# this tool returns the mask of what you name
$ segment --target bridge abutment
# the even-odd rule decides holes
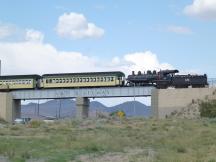
[[[172,112],[181,110],[182,109],[189,106],[192,102],[198,99],[205,99],[207,96],[207,98],[216,99],[216,95],[213,94],[216,92],[216,88],[183,88],[181,89],[154,89],[152,90],[151,103],[152,110],[153,114],[152,114],[154,118],[161,119],[166,118],[166,116],[170,115]]]
[[[88,118],[89,114],[89,106],[90,102],[88,98],[86,97],[77,97],[76,100],[76,118],[81,119]]]
[[[1,92],[0,95],[0,118],[10,123],[12,123],[16,118],[20,118],[21,114],[21,100],[14,100],[12,97],[11,93],[5,92]]]

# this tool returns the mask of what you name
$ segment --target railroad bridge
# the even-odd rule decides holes
[[[151,92],[154,87],[101,87],[99,88],[85,88],[63,89],[48,89],[26,90],[16,90],[9,92],[1,92],[0,95],[0,118],[2,118],[9,122],[13,122],[15,118],[20,118],[21,114],[21,100],[52,99],[76,98],[76,107],[77,111],[76,117],[79,118],[84,118],[88,117],[89,103],[89,98],[98,98],[121,97],[142,97],[151,96]]]
[[[9,92],[0,92],[0,118],[1,118],[9,122],[13,122],[15,118],[20,118],[21,114],[21,100],[47,99],[76,98],[76,107],[77,111],[76,118],[84,118],[88,117],[89,102],[89,98],[98,98],[121,97],[144,97],[151,96],[152,116],[156,118],[164,118],[172,112],[183,108],[191,104],[193,100],[199,99],[210,98],[216,99],[216,87],[200,88],[192,88],[170,89],[156,89],[153,87],[103,87],[99,88],[88,88],[66,89],[51,89],[29,90],[16,90]]]

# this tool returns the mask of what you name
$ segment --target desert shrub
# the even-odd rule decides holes
[[[0,118],[0,123],[2,124],[6,124],[7,123],[4,119]]]
[[[43,122],[44,121],[34,120],[30,122],[29,125],[30,128],[36,128],[40,127]]]
[[[216,116],[216,100],[209,100],[207,101],[202,101],[199,106],[200,106],[200,113],[201,117],[215,118]]]
[[[20,130],[20,127],[16,125],[15,125],[11,127],[10,126],[10,130],[14,130],[15,131]]]
[[[177,149],[177,152],[180,153],[186,153],[187,151],[185,147],[181,146],[180,145]]]

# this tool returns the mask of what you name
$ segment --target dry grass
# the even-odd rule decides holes
[[[122,162],[154,162],[165,161],[163,162],[176,161],[195,162],[197,161],[216,162],[216,120],[214,119],[187,120],[177,119],[156,120],[150,119],[137,119],[125,119],[121,120],[113,119],[105,119],[85,120],[81,121],[77,120],[69,120],[59,121],[52,123],[35,122],[28,125],[6,125],[0,129],[0,157],[6,157],[11,161],[19,162],[32,161],[57,162]]]

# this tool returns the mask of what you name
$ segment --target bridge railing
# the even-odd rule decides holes
[[[216,87],[216,78],[208,78],[209,87]]]

